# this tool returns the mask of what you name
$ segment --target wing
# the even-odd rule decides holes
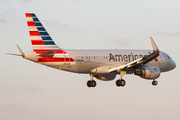
[[[153,48],[153,53],[150,54],[144,57],[131,62],[124,65],[120,65],[114,66],[110,68],[109,68],[108,72],[110,73],[113,72],[117,71],[115,72],[126,71],[128,69],[138,68],[151,61],[157,57],[159,56],[159,50],[156,45],[152,37],[150,37]]]

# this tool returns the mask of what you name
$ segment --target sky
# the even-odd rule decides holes
[[[159,119],[167,120],[171,119],[176,120],[180,119],[179,113],[180,109],[180,97],[179,64],[180,59],[179,55],[180,35],[180,15],[179,17],[180,6],[179,8],[180,0],[153,0],[149,1],[139,0],[52,0],[0,0],[0,54],[1,58],[0,67],[0,120],[53,120],[110,120],[108,119],[117,120],[121,119],[124,120],[161,120]],[[126,75],[122,77],[126,80],[126,87],[117,87],[114,82],[120,77],[117,75],[114,81],[104,81],[96,80],[97,84],[96,88],[88,88],[85,83],[90,79],[89,75],[79,74],[67,72],[43,66],[21,58],[22,57],[6,55],[5,53],[18,53],[16,45],[17,43],[25,53],[33,50],[32,48],[26,21],[25,13],[35,13],[58,46],[65,49],[130,49],[152,49],[151,43],[149,37],[152,36],[160,50],[167,53],[176,62],[177,66],[173,71],[164,73],[157,79],[158,85],[152,86],[151,81],[132,75]]]

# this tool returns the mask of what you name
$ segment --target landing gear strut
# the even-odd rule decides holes
[[[121,86],[125,86],[126,82],[126,81],[122,79],[123,75],[126,75],[126,71],[120,71],[120,79],[116,81],[116,84],[119,88]]]
[[[91,80],[87,81],[87,86],[90,87],[95,87],[97,85],[96,81],[93,80],[93,76],[94,78],[93,74],[90,74]]]
[[[153,80],[152,83],[153,86],[157,85],[159,83],[157,81]]]

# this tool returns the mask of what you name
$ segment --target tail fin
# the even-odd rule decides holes
[[[56,51],[56,53],[64,53],[64,51],[59,48],[54,42],[50,36],[41,23],[34,13],[27,13],[25,14],[26,16],[29,32],[31,39],[33,50],[34,51],[38,54],[40,54],[50,51]]]

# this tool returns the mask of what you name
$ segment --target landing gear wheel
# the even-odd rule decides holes
[[[156,81],[152,81],[152,85],[154,85],[154,86],[158,84],[158,82]]]
[[[91,80],[90,80],[88,81],[87,82],[87,86],[90,87],[92,86],[91,83],[92,85]]]
[[[97,82],[93,80],[92,81],[90,80],[88,81],[87,82],[87,86],[90,87],[94,87],[98,84],[95,83]]]
[[[121,82],[121,86],[125,86],[126,83],[125,80],[122,79]]]
[[[116,83],[116,84],[119,88],[120,84],[120,80],[117,80]]]
[[[117,79],[116,84],[119,88],[119,86],[125,86],[126,83],[125,80],[121,79],[123,80],[118,80]]]
[[[94,81],[91,81],[91,86],[94,87],[96,86],[96,81],[92,80]]]

